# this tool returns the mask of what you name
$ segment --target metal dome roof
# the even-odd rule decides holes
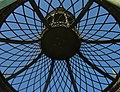
[[[14,91],[25,92],[62,92],[60,91],[67,92],[98,92],[111,90],[112,91],[114,87],[119,79],[120,63],[120,28],[119,23],[120,25],[120,19],[118,15],[120,12],[118,8],[115,4],[111,8],[112,3],[108,1],[92,0],[23,0],[19,0],[6,7],[1,10],[0,11],[0,68],[1,73],[0,74],[0,85],[3,84],[7,86],[2,87],[6,91],[8,86],[8,90]],[[46,28],[50,29],[51,27],[46,18],[47,14],[48,15],[58,7],[64,7],[65,11],[69,11],[75,18],[73,22],[69,27],[69,30],[76,26],[76,29],[80,35],[80,39],[81,38],[79,51],[69,58],[66,58],[62,60],[58,60],[54,58],[49,57],[44,54],[40,45],[40,35],[43,31]]]

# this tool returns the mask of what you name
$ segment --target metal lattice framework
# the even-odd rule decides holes
[[[5,78],[14,89],[20,92],[60,92],[64,91],[65,92],[97,92],[106,91],[110,89],[109,85],[119,76],[120,66],[120,36],[119,19],[112,13],[100,2],[96,0],[23,0],[19,0],[5,8],[0,11],[0,27],[1,25],[0,32],[0,70]],[[66,58],[65,60],[57,60],[48,57],[43,53],[42,49],[39,44],[41,39],[40,40],[40,35],[44,29],[44,27],[50,29],[51,27],[45,17],[52,11],[58,7],[64,7],[68,11],[72,13],[75,17],[75,19],[69,27],[70,29],[77,25],[77,29],[80,34],[81,46],[78,51],[74,56],[70,58]]]

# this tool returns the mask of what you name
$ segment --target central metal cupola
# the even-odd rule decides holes
[[[56,8],[56,10],[51,11],[46,17],[47,22],[48,22],[51,27],[50,29],[46,28],[45,26],[45,28],[41,34],[40,37],[41,35],[41,45],[40,43],[43,52],[45,55],[53,59],[58,60],[62,60],[67,59],[73,56],[79,51],[80,45],[79,35],[77,31],[75,25],[73,28],[69,28],[71,24],[75,21],[75,18],[72,13],[71,13],[63,8],[59,7],[60,8]]]

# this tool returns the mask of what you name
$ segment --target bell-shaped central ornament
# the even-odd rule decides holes
[[[76,27],[74,27],[70,29],[69,27],[75,20],[75,16],[74,18],[73,14],[68,11],[67,11],[63,8],[56,8],[56,10],[51,11],[46,17],[46,19],[51,27],[50,29],[46,28],[45,28],[41,34],[41,45],[40,43],[43,52],[45,55],[53,59],[58,60],[64,60],[70,58],[76,54],[79,50],[80,46],[81,43],[79,39],[79,35],[76,29]]]

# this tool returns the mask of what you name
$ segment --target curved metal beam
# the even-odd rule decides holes
[[[119,92],[120,90],[120,70],[116,77],[114,81],[103,90],[102,92]]]
[[[115,44],[119,42],[120,42],[120,39],[116,39],[106,40],[99,40],[101,41],[97,40],[91,40],[81,39],[82,42],[84,42],[92,44],[107,44],[111,43]]]
[[[105,77],[106,77],[113,81],[115,78],[110,75],[99,68],[94,64],[91,63],[87,58],[83,56],[81,52],[78,52],[79,57],[82,59],[84,59],[82,60],[94,69]]]
[[[43,92],[46,92],[47,89],[49,84],[50,84],[50,80],[53,73],[54,63],[56,61],[52,60],[51,66],[49,71],[49,75],[48,76],[44,87]]]
[[[102,6],[107,10],[109,11],[107,12],[111,12],[109,13],[113,15],[113,16],[119,24],[120,26],[120,16],[119,18],[120,12],[120,0],[94,0],[95,2]]]
[[[2,9],[7,6],[15,2],[16,1],[18,0],[0,0],[0,9]]]
[[[40,58],[43,53],[42,52],[36,57],[38,58],[36,58],[30,63],[20,70],[8,77],[5,79],[8,81],[13,78],[14,78],[21,73],[27,69],[35,63],[36,63],[39,58]]]
[[[13,10],[14,10],[19,6],[24,3],[28,1],[29,0],[18,0],[8,6],[0,10],[0,29],[2,25],[5,20]]]
[[[17,44],[31,44],[36,43],[40,40],[27,41],[23,40],[13,40],[6,38],[7,39],[3,38],[0,38],[0,42],[10,43]]]
[[[78,92],[78,90],[75,79],[74,78],[70,65],[69,60],[66,60],[68,71],[68,72],[70,76],[71,82],[73,85],[74,91],[77,92]]]
[[[0,71],[0,92],[19,92],[15,90],[8,82],[7,80],[6,82],[6,80],[2,74]]]
[[[69,27],[72,28],[76,25],[77,25],[78,21],[79,23],[80,21],[88,10],[89,10],[90,6],[92,5],[94,0],[89,0],[83,9],[75,20],[74,23]]]
[[[34,0],[29,0],[29,1],[33,8],[36,13],[43,23],[47,28],[50,28],[50,26],[46,20],[43,15],[39,9],[39,8]]]

